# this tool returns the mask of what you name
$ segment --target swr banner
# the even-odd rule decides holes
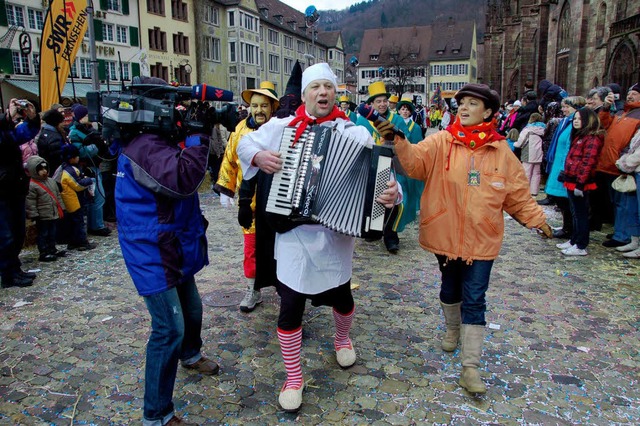
[[[40,68],[39,83],[41,107],[43,111],[49,109],[52,104],[58,102],[70,72],[71,64],[75,59],[77,52],[80,47],[87,28],[88,15],[86,9],[86,0],[50,0],[42,34],[40,48]]]

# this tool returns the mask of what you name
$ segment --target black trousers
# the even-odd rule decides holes
[[[560,197],[554,197],[554,199],[558,208],[561,212],[562,216],[562,228],[567,234],[571,235],[573,231],[573,216],[572,216],[568,198]]]
[[[285,331],[291,331],[299,328],[302,324],[302,319],[304,312],[307,299],[310,299],[313,306],[331,306],[338,312],[345,315],[350,313],[354,307],[354,301],[351,290],[351,280],[337,287],[315,295],[310,295],[299,293],[278,281],[277,291],[281,299],[280,312],[278,320],[278,328]]]

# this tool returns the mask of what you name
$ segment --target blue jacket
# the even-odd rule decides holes
[[[571,139],[570,135],[573,121],[573,114],[561,121],[557,127],[552,140],[547,156],[548,163],[547,168],[549,174],[545,188],[545,193],[554,196],[568,198],[567,191],[562,182],[558,181],[559,173],[564,170],[565,160],[570,148]]]
[[[138,136],[123,148],[118,161],[115,197],[120,245],[126,265],[138,292],[142,296],[147,296],[171,289],[195,274],[208,264],[207,243],[205,232],[207,223],[201,213],[197,191],[205,176],[207,169],[208,147],[203,145],[188,147],[183,150],[157,135],[144,134]]]

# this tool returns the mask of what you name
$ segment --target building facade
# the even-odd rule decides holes
[[[524,0],[520,1],[488,0],[487,23],[484,44],[485,51],[483,81],[501,93],[503,100],[520,98],[526,90],[535,88],[540,80],[547,79],[561,86],[570,94],[585,95],[591,87],[616,82],[625,90],[640,80],[640,0],[587,0],[579,2],[567,0]]]
[[[349,74],[356,74],[359,101],[366,100],[368,96],[368,87],[372,82],[382,80],[389,92],[404,98],[410,98],[417,104],[427,105],[439,88],[445,98],[450,97],[464,84],[476,81],[477,55],[476,27],[473,21],[456,22],[453,18],[444,23],[427,26],[377,29],[365,30],[360,52],[357,59],[357,67],[349,67]]]
[[[318,33],[317,28],[306,26],[304,14],[276,0],[203,0],[196,2],[196,16],[197,50],[202,53],[198,58],[198,68],[201,74],[201,81],[233,91],[236,102],[241,102],[241,92],[246,89],[259,87],[260,82],[267,80],[273,82],[279,96],[283,94],[292,69],[296,61],[300,61],[303,68],[320,61],[329,62],[339,79],[344,75],[344,57],[341,38],[330,33]]]
[[[29,99],[39,106],[39,52],[42,32],[49,2],[33,0],[0,0],[0,97],[5,106],[8,99],[15,97]],[[98,78],[103,90],[131,81],[132,76],[140,74],[139,58],[141,53],[137,2],[126,0],[102,0],[94,5],[94,35],[98,65]],[[87,91],[92,90],[91,79],[93,70],[90,58],[90,37],[88,29],[75,59],[71,64],[71,76],[61,93],[61,102],[65,105],[70,105],[77,98],[84,98]],[[29,40],[31,48],[29,52],[21,48],[24,40]]]
[[[237,102],[241,101],[240,94],[245,89],[258,87],[261,81],[268,80],[274,82],[278,93],[283,92],[294,64],[298,59],[304,67],[320,61],[329,62],[341,82],[344,77],[344,56],[340,33],[318,33],[317,28],[306,26],[304,14],[276,0],[100,0],[95,3],[93,38],[87,33],[75,60],[71,65],[71,73],[61,97],[62,102],[69,105],[77,98],[82,99],[91,88],[90,40],[95,40],[100,91],[129,83],[135,75],[153,76],[185,85],[205,83],[233,91]],[[48,0],[0,0],[0,98],[7,100],[12,97],[25,98],[38,102],[39,92],[39,75],[38,60],[40,40],[48,5]],[[33,49],[27,53],[20,49],[24,37],[29,37]]]
[[[150,76],[161,78],[169,82],[174,81],[182,85],[199,84],[197,61],[196,42],[196,31],[194,14],[195,8],[193,0],[140,0],[139,27],[141,31],[142,48],[146,51],[146,65]]]

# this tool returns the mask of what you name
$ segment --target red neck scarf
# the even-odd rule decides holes
[[[447,127],[447,131],[456,139],[460,141],[473,150],[478,148],[490,141],[504,138],[494,129],[496,128],[494,119],[490,122],[483,122],[474,126],[462,126],[458,116],[454,122],[454,123]]]
[[[289,126],[295,126],[301,123],[298,127],[296,131],[292,146],[296,143],[304,131],[308,126],[322,123],[328,121],[332,121],[338,118],[348,120],[347,116],[336,106],[334,106],[331,112],[327,116],[319,118],[314,118],[308,115],[304,104],[297,108],[295,117],[289,124]]]

